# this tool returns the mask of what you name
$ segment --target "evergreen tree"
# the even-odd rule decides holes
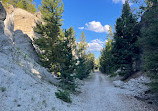
[[[101,70],[99,69],[100,67],[100,57],[96,59],[95,62],[95,70]]]
[[[61,80],[62,84],[65,84],[70,85],[66,88],[70,90],[75,90],[75,82],[74,84],[75,75],[76,63],[77,61],[74,55],[73,56],[73,51],[76,47],[75,42],[76,42],[75,37],[75,33],[73,29],[73,27],[69,28],[71,29],[65,30],[65,37],[61,44],[62,52],[61,50],[62,56],[62,61],[60,63],[61,69],[60,74],[61,72]]]
[[[158,93],[158,20],[157,16],[158,8],[158,1],[156,4],[155,2],[157,1],[152,0],[154,1],[153,5],[154,4],[148,11],[144,13],[143,20],[141,21],[143,25],[141,29],[141,38],[139,40],[140,43],[143,51],[142,57],[144,70],[148,72],[150,76],[153,80],[152,84],[151,82],[152,90],[153,91]]]
[[[112,60],[113,57],[112,56],[111,49],[112,51],[112,43],[113,39],[112,41],[113,37],[113,33],[111,25],[110,28],[109,27],[107,38],[108,36],[108,40],[105,45],[105,48],[102,49],[100,59],[99,57],[100,61],[99,59],[100,63],[100,71],[103,73],[109,74],[112,73],[114,65],[113,61]]]
[[[139,30],[136,30],[135,25],[136,27],[137,21],[133,14],[131,13],[129,3],[128,4],[127,0],[123,6],[122,14],[120,18],[117,19],[116,26],[116,31],[114,35],[114,39],[112,51],[113,59],[116,68],[121,68],[121,75],[125,77],[123,78],[126,79],[133,73],[134,69],[133,65],[136,60],[137,60],[139,53],[139,49],[137,43],[137,39],[139,34]]]
[[[37,44],[40,49],[42,53],[39,54],[41,58],[41,60],[44,66],[50,69],[50,71],[56,72],[54,73],[60,72],[60,57],[62,57],[62,54],[60,50],[61,50],[60,45],[60,41],[64,39],[62,35],[61,34],[61,28],[62,24],[61,23],[62,19],[62,14],[64,10],[62,1],[60,0],[42,0],[42,4],[39,9],[42,14],[42,17],[44,24],[40,23],[38,23],[35,29],[36,32],[42,35],[42,37],[36,40],[35,39],[35,44]]]
[[[82,80],[84,78],[88,77],[89,73],[89,70],[87,66],[87,59],[88,61],[87,57],[86,52],[88,45],[86,42],[86,38],[84,33],[83,31],[80,37],[80,41],[78,45],[78,63],[76,73],[78,78]]]
[[[105,48],[103,48],[101,52],[100,63],[100,71],[103,73],[105,73],[109,74],[110,73],[113,66],[112,63],[112,56],[111,51],[112,45],[111,47],[112,41],[113,40],[109,38],[107,42],[106,43]]]
[[[80,38],[80,41],[78,45],[79,51],[78,49],[79,55],[80,56],[84,55],[88,47],[88,43],[87,45],[86,40],[85,33],[82,31]]]
[[[95,63],[95,57],[94,53],[90,53],[90,51],[87,56],[88,60],[87,63],[87,67],[89,71],[89,74],[92,70],[94,73]]]
[[[28,8],[28,2],[25,0],[21,0],[17,2],[16,7],[21,8],[25,10],[29,9]]]

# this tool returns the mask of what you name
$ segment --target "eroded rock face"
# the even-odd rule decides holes
[[[1,3],[0,1],[0,34],[3,34],[4,32],[4,21],[6,18],[6,12],[2,4]]]
[[[5,12],[7,12],[7,16],[4,22],[5,27],[4,32],[6,36],[7,36],[13,41],[14,27],[14,7],[12,5],[8,5],[7,7],[7,11]]]
[[[16,48],[20,49],[21,50],[26,54],[32,58],[36,61],[38,61],[38,56],[35,50],[35,49],[32,44],[32,40],[29,38],[27,34],[25,34],[20,30],[16,30],[14,33],[13,38],[13,42]]]
[[[1,2],[0,3],[0,87],[2,82],[3,83],[5,84],[6,81],[4,79],[5,77],[8,81],[10,78],[9,76],[15,75],[13,76],[17,77],[17,79],[15,79],[16,82],[19,77],[20,74],[22,78],[26,78],[24,77],[27,76],[33,79],[40,81],[44,80],[48,82],[54,83],[54,84],[58,82],[53,76],[52,74],[51,74],[44,68],[37,63],[38,59],[35,49],[33,46],[31,38],[26,34],[24,34],[23,30],[18,30],[14,31],[14,21],[15,16],[14,7],[11,8],[10,12],[7,11],[7,14]],[[1,110],[1,103],[0,105],[0,111],[4,111],[5,110]],[[8,75],[4,77],[5,74],[3,74],[5,73]],[[11,80],[13,81],[15,80],[13,79]],[[5,70],[3,69],[4,67],[5,69]],[[1,99],[1,94],[0,97]]]
[[[11,5],[8,5],[6,9],[5,7],[7,13],[7,17],[5,21],[6,22],[5,26],[7,26],[7,29],[9,29],[14,30],[12,31],[20,30],[25,34],[27,34],[31,39],[32,41],[35,38],[37,38],[37,36],[34,32],[33,27],[34,27],[36,26],[36,22],[40,22],[41,20],[41,13],[39,12],[35,12],[37,13],[33,14],[29,12],[27,12],[27,11],[20,8],[15,8]],[[14,24],[14,27],[12,27],[13,25],[11,24]],[[10,31],[8,30],[7,30],[7,32]]]
[[[5,37],[4,30],[5,26],[4,25],[4,21],[6,18],[6,12],[1,2],[0,3],[0,51],[5,52],[3,53],[8,53],[8,48],[10,50],[12,46],[10,39],[6,36]]]
[[[0,20],[4,21],[6,18],[6,12],[2,4],[1,3],[0,1]]]

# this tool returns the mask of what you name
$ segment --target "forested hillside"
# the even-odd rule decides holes
[[[35,32],[36,32],[42,36],[40,38],[35,40],[35,43],[40,50],[39,54],[41,62],[41,63],[44,67],[48,68],[50,72],[52,72],[56,75],[58,75],[61,79],[61,87],[66,90],[75,91],[76,85],[74,80],[77,78],[82,79],[86,78],[94,69],[94,55],[89,52],[86,52],[87,47],[86,38],[84,32],[82,32],[80,41],[81,42],[77,43],[75,37],[75,32],[72,26],[68,29],[63,29],[61,28],[62,24],[62,18],[64,10],[63,4],[61,0],[57,0],[53,1],[42,0],[42,4],[39,8],[41,13],[42,13],[42,19],[44,23],[45,24],[39,23],[38,22],[35,28]],[[55,94],[60,98],[60,94],[65,93],[60,91],[59,92]]]
[[[60,82],[59,85],[64,91],[59,90],[56,94],[57,97],[67,102],[71,102],[69,95],[70,95],[69,92],[75,92],[78,85],[74,82],[77,78],[82,80],[83,79],[88,77],[90,73],[94,70],[94,63],[95,59],[94,54],[90,53],[91,52],[86,51],[88,46],[86,42],[86,37],[84,33],[85,32],[82,32],[80,41],[78,43],[76,40],[75,36],[75,32],[72,26],[68,29],[63,29],[61,28],[63,20],[62,19],[64,8],[63,2],[60,0],[56,0],[52,1],[42,0],[41,5],[40,5],[38,10],[40,11],[41,15],[41,21],[36,21],[36,25],[34,28],[34,32],[40,35],[38,36],[40,37],[32,37],[35,38],[32,42],[36,47],[39,57],[39,63],[43,66],[48,69],[48,71],[55,75],[59,77]],[[13,5],[16,8],[21,8],[32,13],[35,13],[36,9],[35,7],[35,3],[31,0],[30,1],[26,0],[3,0],[2,2],[7,9],[9,5]]]
[[[82,0],[77,1],[71,0],[0,0],[0,102],[0,111],[158,111],[158,105],[158,43],[158,0],[111,0],[107,1],[101,0],[100,1]],[[98,21],[87,22],[87,20],[100,19],[111,22],[115,18],[116,21],[115,26],[111,25],[103,25]],[[122,2],[118,9],[122,10],[117,19],[115,17],[110,18],[110,15],[118,14],[119,10],[115,9],[118,2]],[[103,6],[107,6],[108,9],[104,17],[99,11],[100,7],[102,11]],[[81,17],[80,21],[77,17]],[[82,23],[86,21],[86,24]],[[116,13],[111,12],[116,11]]]
[[[149,0],[142,2],[144,3],[139,5],[140,1],[135,0],[132,2],[137,3],[140,9],[137,11],[142,13],[132,13],[132,11],[130,7],[129,2],[126,1],[124,5],[123,4],[122,15],[117,19],[116,23],[115,30],[111,35],[103,50],[101,51],[100,64],[100,70],[104,73],[114,76],[118,75],[122,76],[122,80],[126,80],[138,71],[141,71],[146,73],[151,78],[153,82],[150,85],[153,92],[158,93],[158,80],[157,82],[158,73],[157,69],[158,57],[157,49],[158,49],[157,45],[158,41],[158,24],[157,26],[158,18],[157,19],[158,12],[158,4],[157,0]]]

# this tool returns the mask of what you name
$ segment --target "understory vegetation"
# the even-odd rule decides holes
[[[83,79],[88,77],[90,72],[93,71],[94,67],[94,54],[87,51],[88,44],[86,42],[86,38],[84,32],[81,34],[79,43],[76,41],[74,28],[70,27],[69,29],[63,29],[61,28],[62,24],[62,15],[64,11],[64,6],[61,0],[56,0],[50,1],[46,0],[42,0],[42,4],[39,8],[40,12],[41,12],[43,21],[45,23],[37,23],[37,25],[34,29],[36,33],[40,34],[41,36],[40,38],[36,39],[34,43],[39,47],[40,51],[38,54],[40,58],[41,63],[44,67],[48,68],[49,71],[53,73],[60,78],[60,80],[59,87],[63,89],[63,91],[59,90],[55,93],[56,97],[61,99],[66,102],[71,102],[70,95],[70,93],[75,92],[77,86],[75,81],[77,78],[82,80]]]
[[[136,3],[132,6],[139,5],[139,10],[137,13],[133,11],[128,0],[125,3],[123,7],[121,16],[116,20],[115,31],[112,30],[112,27],[109,28],[108,39],[104,47],[101,52],[101,56],[95,61],[95,57],[93,53],[87,51],[88,45],[86,41],[86,36],[84,32],[81,33],[79,42],[76,40],[76,36],[74,28],[72,26],[67,29],[63,29],[62,26],[64,21],[62,18],[64,10],[64,5],[62,0],[42,0],[42,1],[37,10],[34,0],[1,0],[6,7],[10,4],[17,8],[21,8],[25,10],[34,14],[38,9],[41,14],[42,22],[38,22],[34,28],[34,31],[40,35],[40,37],[34,40],[34,44],[39,48],[38,54],[40,59],[40,64],[49,70],[48,71],[59,77],[59,85],[60,90],[55,93],[56,97],[66,102],[71,103],[71,99],[70,94],[76,92],[77,85],[76,83],[76,79],[82,80],[88,77],[91,72],[99,68],[100,72],[108,74],[111,77],[118,75],[122,77],[122,80],[126,80],[133,75],[136,71],[142,71],[149,75],[153,82],[148,85],[151,86],[151,91],[158,94],[158,0],[142,0],[143,2],[141,5],[140,0],[129,0],[131,2]],[[2,87],[0,91],[5,92],[6,88]]]
[[[70,97],[70,93],[68,91],[64,90],[65,91],[57,90],[59,91],[55,92],[56,97],[64,101],[64,102],[71,103],[72,102]]]
[[[64,6],[62,0],[42,0],[41,5],[38,6],[38,9],[35,8],[36,6],[33,0],[2,0],[2,2],[6,7],[10,4],[14,6],[14,7],[21,8],[32,13],[35,13],[37,9],[38,10],[39,10],[41,14],[42,22],[37,23],[35,28],[34,26],[34,31],[40,35],[40,37],[34,40],[34,44],[39,48],[38,54],[40,59],[40,64],[46,68],[48,69],[48,71],[59,77],[60,84],[59,82],[58,87],[63,90],[59,90],[55,93],[56,97],[63,100],[63,101],[71,103],[70,93],[74,93],[75,92],[77,87],[76,80],[77,79],[83,80],[83,79],[88,77],[90,73],[94,70],[94,63],[95,59],[94,54],[87,51],[88,46],[84,32],[81,33],[80,40],[79,42],[76,41],[76,37],[74,29],[72,26],[68,29],[63,29],[61,28],[64,20],[62,18],[64,10]]]
[[[101,55],[99,59],[100,63],[100,71],[104,73],[108,74],[111,76],[118,75],[122,76],[122,80],[126,80],[128,78],[133,74],[138,71],[142,71],[148,74],[151,78],[153,82],[149,85],[151,86],[151,90],[155,93],[158,93],[158,12],[158,1],[156,0],[145,0],[140,6],[140,1],[138,0],[133,0],[131,1],[137,4],[138,4],[140,9],[139,9],[138,13],[134,13],[131,9],[128,1],[126,1],[124,5],[123,4],[122,15],[117,19],[114,33],[110,27],[109,33],[109,37],[108,41],[105,46],[105,48],[101,51]],[[141,20],[138,18],[141,17]]]
[[[14,7],[21,8],[29,12],[34,13],[36,12],[36,7],[35,2],[32,1],[34,0],[1,0],[2,2],[3,3],[4,3],[7,8],[8,4],[10,4],[14,6]]]

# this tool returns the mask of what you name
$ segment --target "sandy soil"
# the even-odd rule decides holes
[[[14,64],[9,72],[3,68],[0,68],[0,86],[2,86],[6,88],[5,92],[0,91],[0,111],[158,111],[158,110],[154,110],[153,106],[145,103],[134,98],[133,93],[127,90],[114,87],[113,83],[109,81],[109,79],[104,75],[99,72],[94,73],[90,78],[84,81],[84,85],[81,87],[80,91],[83,92],[78,95],[71,95],[72,99],[72,104],[69,104],[64,102],[59,99],[56,98],[54,93],[56,92],[57,88],[54,86],[45,82],[38,80],[26,73],[19,67]]]
[[[107,77],[99,72],[96,72],[92,77],[92,78],[85,82],[85,84],[82,88],[82,93],[73,101],[76,105],[76,109],[78,107],[79,109],[75,111],[158,111],[156,109],[152,108],[152,106],[141,101],[139,101],[133,97],[131,92],[127,90],[114,87],[112,83],[109,81]]]

